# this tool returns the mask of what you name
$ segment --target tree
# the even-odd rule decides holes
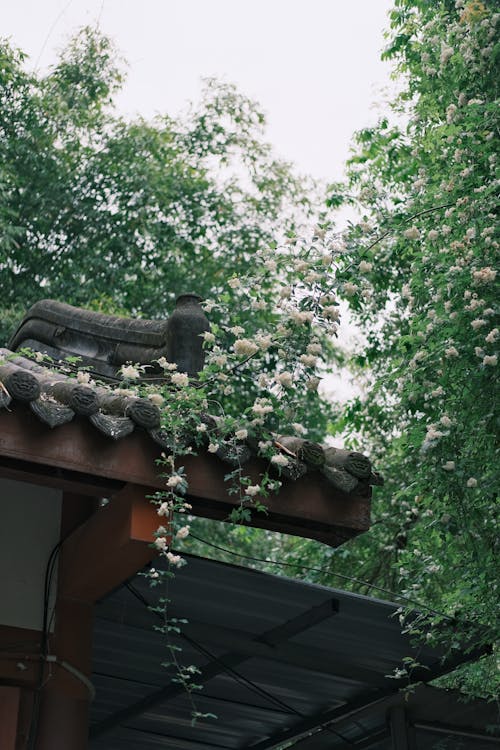
[[[385,57],[395,60],[400,92],[390,105],[391,114],[357,134],[344,185],[332,186],[328,202],[333,206],[345,201],[357,208],[359,219],[346,234],[348,258],[358,277],[349,299],[352,314],[364,333],[365,345],[353,354],[352,364],[365,384],[365,393],[351,404],[340,427],[349,430],[353,444],[363,436],[389,481],[376,497],[375,522],[372,531],[341,551],[335,570],[356,569],[358,578],[400,592],[454,618],[446,633],[491,643],[498,631],[498,415],[497,385],[499,328],[495,262],[498,255],[494,218],[498,182],[496,152],[499,46],[495,29],[500,17],[492,3],[477,0],[429,3],[422,0],[396,0]],[[498,682],[492,659],[452,677],[451,682],[478,694],[498,695]],[[431,624],[447,620],[437,614],[422,630],[431,639],[437,636]]]
[[[119,60],[110,41],[95,30],[86,27],[75,37],[46,77],[25,71],[25,56],[5,42],[0,48],[0,230],[0,282],[2,289],[2,337],[5,341],[15,320],[35,301],[46,296],[79,305],[149,317],[165,317],[178,293],[191,289],[206,297],[225,292],[238,304],[239,298],[226,284],[229,269],[237,276],[249,268],[257,251],[267,246],[271,238],[292,228],[297,208],[308,203],[305,192],[287,164],[277,160],[263,139],[264,117],[255,104],[230,86],[207,81],[201,103],[181,120],[164,115],[148,122],[140,118],[127,122],[116,113],[113,97],[123,81]],[[256,311],[253,326],[257,331],[262,316]]]

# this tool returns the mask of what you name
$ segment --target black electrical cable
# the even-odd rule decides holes
[[[40,709],[41,697],[41,693],[43,685],[44,669],[48,652],[49,611],[50,595],[55,568],[60,549],[65,539],[61,539],[52,549],[47,562],[44,580],[43,615],[42,628],[42,634],[40,648],[40,663],[38,684],[35,689],[32,714],[27,745],[27,750],[34,750],[37,737]]]
[[[285,568],[296,568],[307,571],[333,576],[337,578],[371,588],[383,593],[393,598],[397,598],[401,599],[415,607],[426,610],[433,615],[441,617],[451,622],[455,622],[455,618],[438,611],[422,603],[412,599],[404,595],[348,575],[338,573],[332,570],[303,565],[302,563],[296,562],[284,562],[261,558],[248,555],[228,549],[202,538],[190,531],[190,537],[208,546],[228,554],[254,562],[262,563],[270,565],[274,565]]]
[[[216,663],[237,682],[243,685],[260,696],[273,703],[278,707],[303,719],[307,719],[309,717],[259,686],[236,670],[228,665],[221,659],[189,636],[182,632],[182,629],[178,635],[211,661]],[[125,584],[130,593],[134,596],[154,614],[161,618],[163,616],[154,610],[153,604],[148,601],[130,582]],[[324,730],[334,735],[346,743],[354,746],[355,743],[334,730],[325,724],[316,728]]]

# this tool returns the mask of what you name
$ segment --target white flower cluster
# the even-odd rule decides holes
[[[269,413],[273,413],[274,409],[272,405],[267,398],[258,398],[252,406],[252,410],[255,415],[259,417],[262,417]]]
[[[244,357],[253,355],[257,352],[259,348],[256,343],[248,339],[244,338],[245,339],[239,339],[234,342],[233,348],[236,355]]]

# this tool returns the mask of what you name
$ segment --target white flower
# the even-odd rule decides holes
[[[294,270],[298,272],[298,273],[302,273],[309,270],[309,263],[303,260],[298,259],[300,260],[295,261],[294,266]]]
[[[443,395],[444,395],[444,390],[442,386],[437,386],[439,387],[431,391],[431,396],[434,397],[439,397]]]
[[[445,471],[449,471],[450,472],[455,470],[455,462],[453,461],[447,461],[446,463],[442,465],[442,467]]]
[[[350,282],[345,282],[343,286],[344,295],[351,296],[358,290],[358,286],[357,285]]]
[[[478,483],[477,479],[473,477],[471,477],[467,480],[466,485],[469,488],[473,488],[477,487]]]
[[[426,435],[425,442],[429,442],[431,441],[438,440],[445,435],[443,432],[436,429],[434,425],[428,425]]]
[[[148,398],[155,406],[160,407],[164,404],[164,399],[162,395],[157,393],[152,393],[148,395]]]
[[[313,313],[309,311],[290,310],[290,317],[293,322],[297,324],[302,324],[308,322],[312,322],[314,317]]]
[[[179,567],[184,562],[182,557],[180,555],[176,555],[170,552],[168,552],[166,556],[168,560],[171,564],[176,566]]]
[[[476,356],[482,358],[485,356],[485,352],[483,348],[479,347],[476,346],[474,350]]]
[[[271,463],[272,463],[278,466],[287,466],[289,463],[289,459],[285,456],[282,454],[275,454],[271,459]]]
[[[122,365],[120,370],[122,377],[132,380],[140,377],[140,370],[135,367],[131,365]]]
[[[310,377],[312,378],[309,378],[306,384],[307,389],[310,391],[316,391],[318,388],[320,382],[319,378],[315,377]]]
[[[452,358],[460,356],[458,350],[453,346],[448,347],[450,348],[445,349],[445,356],[448,358]]]
[[[245,494],[252,497],[256,495],[260,492],[260,485],[251,485],[245,488]]]
[[[440,423],[444,426],[446,427],[450,427],[452,425],[452,421],[447,415],[443,415],[440,419]]]
[[[292,427],[295,432],[302,435],[307,433],[307,430],[299,423],[292,423]]]
[[[206,312],[210,313],[216,306],[215,302],[210,300],[207,300],[202,303],[202,309]]]
[[[215,340],[215,336],[212,332],[208,331],[206,331],[202,334],[201,334],[205,342],[209,343],[213,343]]]
[[[363,260],[359,263],[358,268],[361,273],[367,273],[371,272],[373,268],[373,264],[369,262]]]
[[[438,238],[439,234],[439,233],[437,230],[433,229],[428,232],[427,236],[430,241],[433,241]]]
[[[90,374],[86,372],[78,371],[77,374],[77,379],[78,383],[85,385],[89,384],[90,380]]]
[[[219,449],[219,444],[217,443],[210,443],[207,450],[208,450],[209,453],[216,453]]]
[[[471,322],[471,327],[475,330],[476,330],[483,326],[487,325],[487,321],[486,321],[482,319],[476,319]]]
[[[446,112],[446,119],[448,124],[452,123],[453,120],[457,109],[456,105],[452,104],[451,104],[447,107]]]
[[[264,266],[268,271],[272,272],[276,271],[277,266],[275,261],[273,260],[269,260],[265,261]]]
[[[410,298],[411,296],[411,288],[409,284],[404,284],[402,287],[401,292],[401,296],[404,298]]]
[[[245,440],[248,436],[248,431],[245,429],[240,429],[235,432],[235,438],[238,440]]]
[[[482,361],[483,366],[484,365],[491,366],[496,366],[497,364],[497,355],[485,355]]]
[[[259,399],[252,405],[252,410],[257,416],[261,417],[269,413],[273,412],[273,406],[265,399]]]
[[[232,333],[236,336],[238,336],[244,333],[244,328],[240,326],[234,326],[229,329],[231,333]]]
[[[420,232],[418,228],[414,226],[412,226],[403,232],[403,236],[407,239],[419,239],[420,235]]]
[[[239,339],[234,342],[233,348],[237,356],[250,356],[256,353],[259,347],[253,342],[248,339]]]
[[[252,310],[257,311],[261,311],[266,309],[266,302],[263,300],[252,300],[251,305],[250,305]]]
[[[157,510],[157,514],[160,516],[165,516],[169,515],[172,509],[172,507],[170,503],[166,502],[162,502],[159,506]]]
[[[190,527],[191,526],[187,525],[180,528],[179,529],[176,534],[176,538],[180,539],[184,539],[189,535]]]
[[[232,277],[228,282],[229,286],[233,289],[235,289],[241,286],[241,282],[239,278],[235,277]]]
[[[227,356],[226,354],[216,353],[218,354],[213,354],[211,358],[211,362],[212,362],[219,367],[222,367],[227,364]]]
[[[34,356],[36,362],[43,362],[44,358],[44,354],[41,352],[37,351]]]
[[[167,486],[169,487],[173,487],[174,488],[180,484],[184,481],[182,477],[179,475],[175,474],[171,476],[170,476],[167,482]]]
[[[292,288],[289,286],[285,286],[283,287],[282,287],[279,294],[280,298],[285,299],[290,299],[292,292]]]
[[[445,65],[452,56],[454,52],[453,48],[448,46],[443,42],[441,46],[441,48],[440,61],[441,65]]]
[[[283,386],[288,388],[292,387],[293,383],[293,377],[291,373],[289,372],[282,372],[276,376],[276,380]]]
[[[313,367],[316,365],[317,361],[317,357],[313,355],[308,354],[304,354],[300,356],[300,360],[305,366],[309,367]]]
[[[203,433],[207,431],[207,425],[204,423],[200,423],[202,424],[197,425],[196,430],[201,433]]]
[[[185,373],[174,373],[171,377],[171,382],[175,385],[183,387],[183,386],[187,386],[189,383],[189,376]]]
[[[306,350],[308,354],[312,354],[319,355],[322,353],[322,345],[318,342],[312,342],[307,346]]]
[[[338,321],[340,317],[340,307],[332,305],[330,306],[324,307],[323,311],[323,315],[326,319],[334,321]]]
[[[494,328],[489,332],[485,338],[486,343],[494,343],[497,339],[499,335],[499,331],[498,328]]]
[[[160,536],[155,539],[153,543],[156,548],[161,551],[164,551],[167,547],[168,545],[166,537],[162,536]]]
[[[157,361],[159,365],[162,369],[170,370],[177,369],[177,364],[168,362],[166,358],[162,355]]]
[[[261,350],[266,351],[270,347],[272,343],[272,339],[271,335],[257,334],[255,337],[255,341]]]
[[[474,279],[477,283],[487,283],[495,280],[497,273],[497,271],[488,266],[481,269],[477,271],[473,271],[472,275]]]

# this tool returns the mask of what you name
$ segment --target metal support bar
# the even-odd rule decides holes
[[[392,691],[377,691],[373,690],[363,693],[356,699],[339,707],[318,713],[312,716],[300,721],[293,727],[284,731],[280,731],[269,737],[251,746],[251,750],[273,750],[280,747],[283,743],[293,740],[298,740],[313,730],[328,726],[336,721],[344,720],[346,718],[363,710],[369,706],[374,705],[382,701],[397,690],[395,687]]]
[[[406,712],[403,706],[393,706],[388,713],[388,717],[391,733],[392,746],[393,750],[409,750],[408,725]]]
[[[293,728],[277,732],[272,736],[251,746],[251,750],[273,750],[285,742],[299,739],[312,730],[326,726],[332,723],[341,721],[395,694],[400,686],[394,679],[394,688],[366,691],[354,700],[339,707],[318,713],[306,719],[299,721]],[[443,662],[439,661],[433,666],[415,669],[412,673],[412,680],[426,683],[442,675],[452,671],[457,666],[465,662],[474,660],[492,650],[484,647],[477,647],[469,652],[466,659],[457,653],[454,657]]]
[[[477,740],[483,743],[490,743],[498,745],[499,741],[499,734],[494,735],[482,733],[468,727],[462,728],[458,726],[451,727],[440,723],[423,723],[419,722],[412,724],[413,728],[418,730],[451,736],[464,739]]]
[[[338,612],[338,601],[334,599],[329,599],[322,604],[314,607],[281,625],[275,627],[258,636],[253,639],[257,642],[271,643],[276,646],[280,640],[286,640],[331,616]],[[129,719],[139,715],[151,707],[176,696],[183,691],[183,686],[171,683],[122,710],[116,712],[91,728],[90,735],[92,739],[101,736]],[[201,668],[196,678],[197,684],[204,684],[214,677],[224,672],[226,667],[234,668],[252,657],[233,652],[228,652]]]
[[[297,617],[291,619],[265,634],[253,639],[271,646],[275,646],[310,628],[333,615],[338,613],[339,606],[337,599],[330,599],[317,606],[313,607]]]

